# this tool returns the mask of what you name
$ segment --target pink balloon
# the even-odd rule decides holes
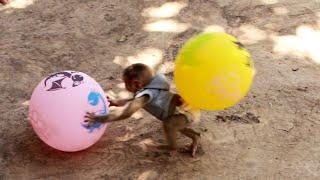
[[[93,112],[100,115],[108,113],[108,109],[109,103],[106,98],[103,90],[97,82],[87,75],[81,72],[69,71],[64,71],[50,75],[41,81],[34,90],[30,101],[29,112],[29,118],[34,130],[41,140],[50,146],[61,151],[71,152],[83,150],[96,143],[104,133],[107,125],[100,123],[95,123],[89,127],[84,121],[86,112]]]

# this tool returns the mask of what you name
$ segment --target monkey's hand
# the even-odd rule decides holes
[[[118,106],[118,104],[116,100],[112,100],[109,96],[106,96],[106,97],[110,104],[108,105],[111,106]]]
[[[109,107],[110,106],[118,106],[118,103],[116,101],[109,99],[108,100],[110,103]]]
[[[135,98],[121,99],[117,100],[113,100],[111,99],[107,96],[108,101],[110,102],[110,106],[114,106],[118,107],[126,105],[126,104],[134,99]]]
[[[149,98],[150,97],[146,95],[132,100],[127,100],[130,101],[130,102],[126,104],[124,108],[119,108],[118,110],[110,111],[110,113],[106,115],[104,115],[98,116],[93,113],[89,113],[89,111],[85,116],[85,121],[83,122],[89,123],[86,125],[90,126],[94,123],[96,122],[105,123],[123,120],[128,118],[134,113],[145,106],[148,102]]]
[[[104,123],[108,121],[108,115],[106,115],[98,116],[93,113],[91,113],[87,112],[85,116],[85,118],[86,118],[84,122],[86,122],[88,126],[90,126],[96,122]]]

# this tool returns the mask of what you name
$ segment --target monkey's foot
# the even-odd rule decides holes
[[[184,153],[189,153],[193,156],[191,157],[195,157],[195,155],[198,149],[200,141],[200,136],[197,136],[193,141],[191,145],[185,146],[184,148],[180,148],[179,151],[179,152]]]
[[[191,145],[191,153],[192,157],[195,157],[195,154],[198,148],[200,141],[200,135],[196,136],[196,137],[193,141]]]

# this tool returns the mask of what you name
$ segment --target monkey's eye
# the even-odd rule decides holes
[[[79,75],[73,75],[72,78],[73,81],[82,81],[83,80],[83,76]]]

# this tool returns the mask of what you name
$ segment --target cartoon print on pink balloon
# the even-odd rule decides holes
[[[47,89],[47,91],[55,91],[68,88],[69,87],[74,87],[78,86],[83,83],[83,76],[78,73],[80,72],[70,71],[65,71],[61,72],[55,73],[49,76],[45,79],[44,84]],[[72,81],[66,81],[67,79]]]
[[[92,106],[96,107],[97,106],[101,106],[101,109],[96,112],[95,113],[95,114],[100,115],[106,115],[107,113],[107,106],[105,101],[102,95],[99,93],[95,91],[91,91],[89,94],[87,99],[89,104]],[[90,126],[85,123],[80,124],[83,125],[81,126],[88,130],[89,133],[92,133],[95,129],[99,129],[105,124],[98,122],[94,122],[94,123],[90,125]]]

